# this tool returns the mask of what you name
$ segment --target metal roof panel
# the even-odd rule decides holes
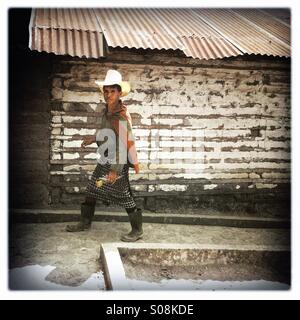
[[[290,57],[290,27],[278,18],[280,11],[273,12],[273,17],[269,11],[256,9],[207,9],[193,8],[189,9],[163,8],[120,8],[58,9],[54,8],[46,9],[33,9],[30,26],[30,48],[34,50],[50,52],[57,54],[67,54],[74,56],[92,58],[98,58],[104,56],[104,38],[109,47],[119,47],[167,50],[182,50],[186,56],[201,59],[214,59],[247,54],[257,54]]]

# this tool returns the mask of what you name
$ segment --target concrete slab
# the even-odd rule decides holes
[[[146,280],[149,275],[153,277],[157,269],[163,270],[164,274],[158,280],[168,281],[171,275],[166,274],[168,269],[172,269],[172,280],[182,279],[182,269],[185,269],[185,275],[189,278],[184,283],[186,289],[191,278],[195,277],[196,270],[196,280],[205,280],[240,281],[244,282],[244,290],[254,285],[250,282],[247,287],[244,281],[262,280],[266,281],[265,286],[269,288],[271,282],[277,282],[282,284],[274,287],[288,289],[290,281],[290,255],[289,246],[279,246],[275,247],[266,245],[251,245],[197,244],[188,244],[174,243],[170,244],[150,243],[107,243],[101,245],[101,251],[100,255],[102,263],[104,266],[104,276],[107,289],[112,290],[134,290],[136,281],[141,280],[145,285],[139,289],[147,289],[149,285]],[[208,272],[198,272],[206,268],[211,270]],[[142,276],[139,272],[142,267]]]

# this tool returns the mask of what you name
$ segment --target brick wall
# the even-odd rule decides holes
[[[87,181],[95,166],[95,145],[85,149],[80,148],[82,136],[95,133],[105,103],[94,83],[95,79],[104,79],[106,72],[109,68],[119,69],[125,80],[131,81],[132,93],[123,99],[132,116],[139,157],[142,164],[141,174],[130,174],[133,189],[140,205],[152,210],[166,210],[196,208],[217,208],[225,211],[267,214],[282,214],[289,205],[290,159],[290,76],[289,61],[269,58],[240,58],[220,60],[202,61],[159,54],[155,55],[116,51],[109,57],[100,61],[77,59],[57,59],[52,76],[51,109],[50,187],[51,203],[73,204],[81,201]],[[279,200],[279,210],[274,209],[275,199]]]

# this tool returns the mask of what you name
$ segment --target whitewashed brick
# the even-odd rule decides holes
[[[98,159],[100,155],[99,155],[96,153],[90,153],[86,155],[85,154],[84,159]]]
[[[240,179],[240,180],[249,178],[247,173],[225,173],[227,172],[221,173],[215,173],[213,172],[209,173],[205,173],[201,171],[200,172],[194,173],[175,173],[174,176],[175,178],[194,179],[208,179],[206,180],[222,179],[226,180],[227,179]]]
[[[138,174],[134,173],[131,171],[129,172],[130,178],[130,180],[134,181],[143,180],[147,180],[149,175],[144,173],[140,173]]]
[[[54,135],[60,135],[61,133],[61,128],[54,128],[51,130],[51,134]]]
[[[156,174],[154,173],[150,173],[147,175],[147,179],[150,180],[156,180]]]
[[[50,175],[68,175],[66,174],[70,175],[68,174],[74,175],[78,175],[82,173],[78,172],[73,172],[57,171],[52,171],[51,170]]]
[[[268,184],[260,183],[256,183],[255,185],[257,189],[272,189],[277,187],[279,185],[275,184]]]
[[[61,158],[61,154],[57,153],[53,153],[51,156],[51,159],[54,160],[60,160]]]
[[[184,151],[184,148],[195,147],[200,147],[204,148],[207,144],[202,141],[203,140],[199,141],[195,140],[196,141],[189,140],[183,141],[185,140],[174,138],[174,141],[169,140],[163,141],[159,141],[159,146],[162,147],[171,147],[182,148]]]
[[[138,159],[142,161],[143,160],[148,160],[148,152],[144,152],[140,151],[138,153]]]
[[[155,187],[154,185],[148,185],[148,192],[154,192],[156,188]]]
[[[183,119],[169,119],[159,118],[155,118],[153,119],[154,123],[155,124],[170,125],[170,126],[175,125],[183,124]]]
[[[161,185],[157,185],[157,191],[159,191],[159,190],[168,192],[173,191],[180,191],[182,192],[187,190],[188,185],[172,184],[159,184]]]
[[[272,172],[270,173],[263,173],[262,176],[263,179],[290,179],[290,175],[292,174],[289,173]]]
[[[135,136],[137,137],[140,136],[149,136],[150,132],[150,130],[148,129],[134,129],[133,131]]]
[[[98,103],[100,98],[100,94],[97,92],[90,92],[78,91],[62,90],[64,91],[60,92],[60,99],[65,102],[79,102],[94,103]]]
[[[149,141],[141,140],[139,140],[135,142],[136,148],[140,148],[149,147],[150,143],[149,145]]]
[[[281,129],[273,130],[274,131],[268,130],[266,133],[266,137],[276,138],[280,137],[289,138],[290,136],[290,131],[283,128],[279,128]]]
[[[216,184],[207,184],[205,185],[204,186],[204,190],[211,190],[216,188],[219,186]]]
[[[51,140],[51,148],[60,147],[62,144],[63,143],[59,140]]]
[[[73,165],[64,165],[63,170],[67,172],[72,172],[77,171],[79,172],[84,171],[88,171],[90,172],[94,170],[96,166],[97,165],[80,165],[77,164]]]
[[[95,135],[96,133],[96,129],[78,129],[68,128],[64,128],[64,134],[67,135],[76,135],[74,134],[83,135]]]
[[[258,174],[254,173],[250,173],[249,176],[250,179],[259,179],[260,177]]]
[[[68,166],[64,166],[64,171],[80,171],[81,166],[79,165],[66,165]]]
[[[67,152],[63,153],[63,159],[76,159],[80,158],[80,156],[78,152],[74,153],[65,153]]]
[[[149,125],[150,127],[151,123],[151,119],[149,119],[145,118],[147,119],[143,118],[141,120],[141,124],[144,125]]]
[[[61,123],[61,116],[53,116],[51,120],[53,123]]]
[[[75,121],[81,121],[85,123],[87,122],[87,117],[83,116],[84,117],[76,116],[62,116],[62,118],[63,122],[67,123],[71,123]]]
[[[132,189],[135,191],[142,192],[146,192],[147,190],[147,185],[132,185],[131,188]]]
[[[186,159],[204,159],[204,155],[194,152],[177,152],[179,151],[173,152],[163,152],[159,151],[157,152],[150,152],[150,160],[167,159],[175,159],[179,161],[179,160]]]
[[[84,140],[71,140],[67,141],[63,141],[63,147],[66,148],[77,148],[81,147],[82,141]]]

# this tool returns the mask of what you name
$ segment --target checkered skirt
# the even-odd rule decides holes
[[[112,184],[106,183],[99,188],[96,185],[96,181],[98,178],[106,176],[110,170],[111,164],[107,163],[103,165],[98,163],[95,169],[86,189],[86,195],[94,198],[105,202],[114,204],[119,205],[125,208],[134,208],[136,205],[130,188],[129,179],[129,165],[125,164],[122,171],[121,176],[116,182]]]

